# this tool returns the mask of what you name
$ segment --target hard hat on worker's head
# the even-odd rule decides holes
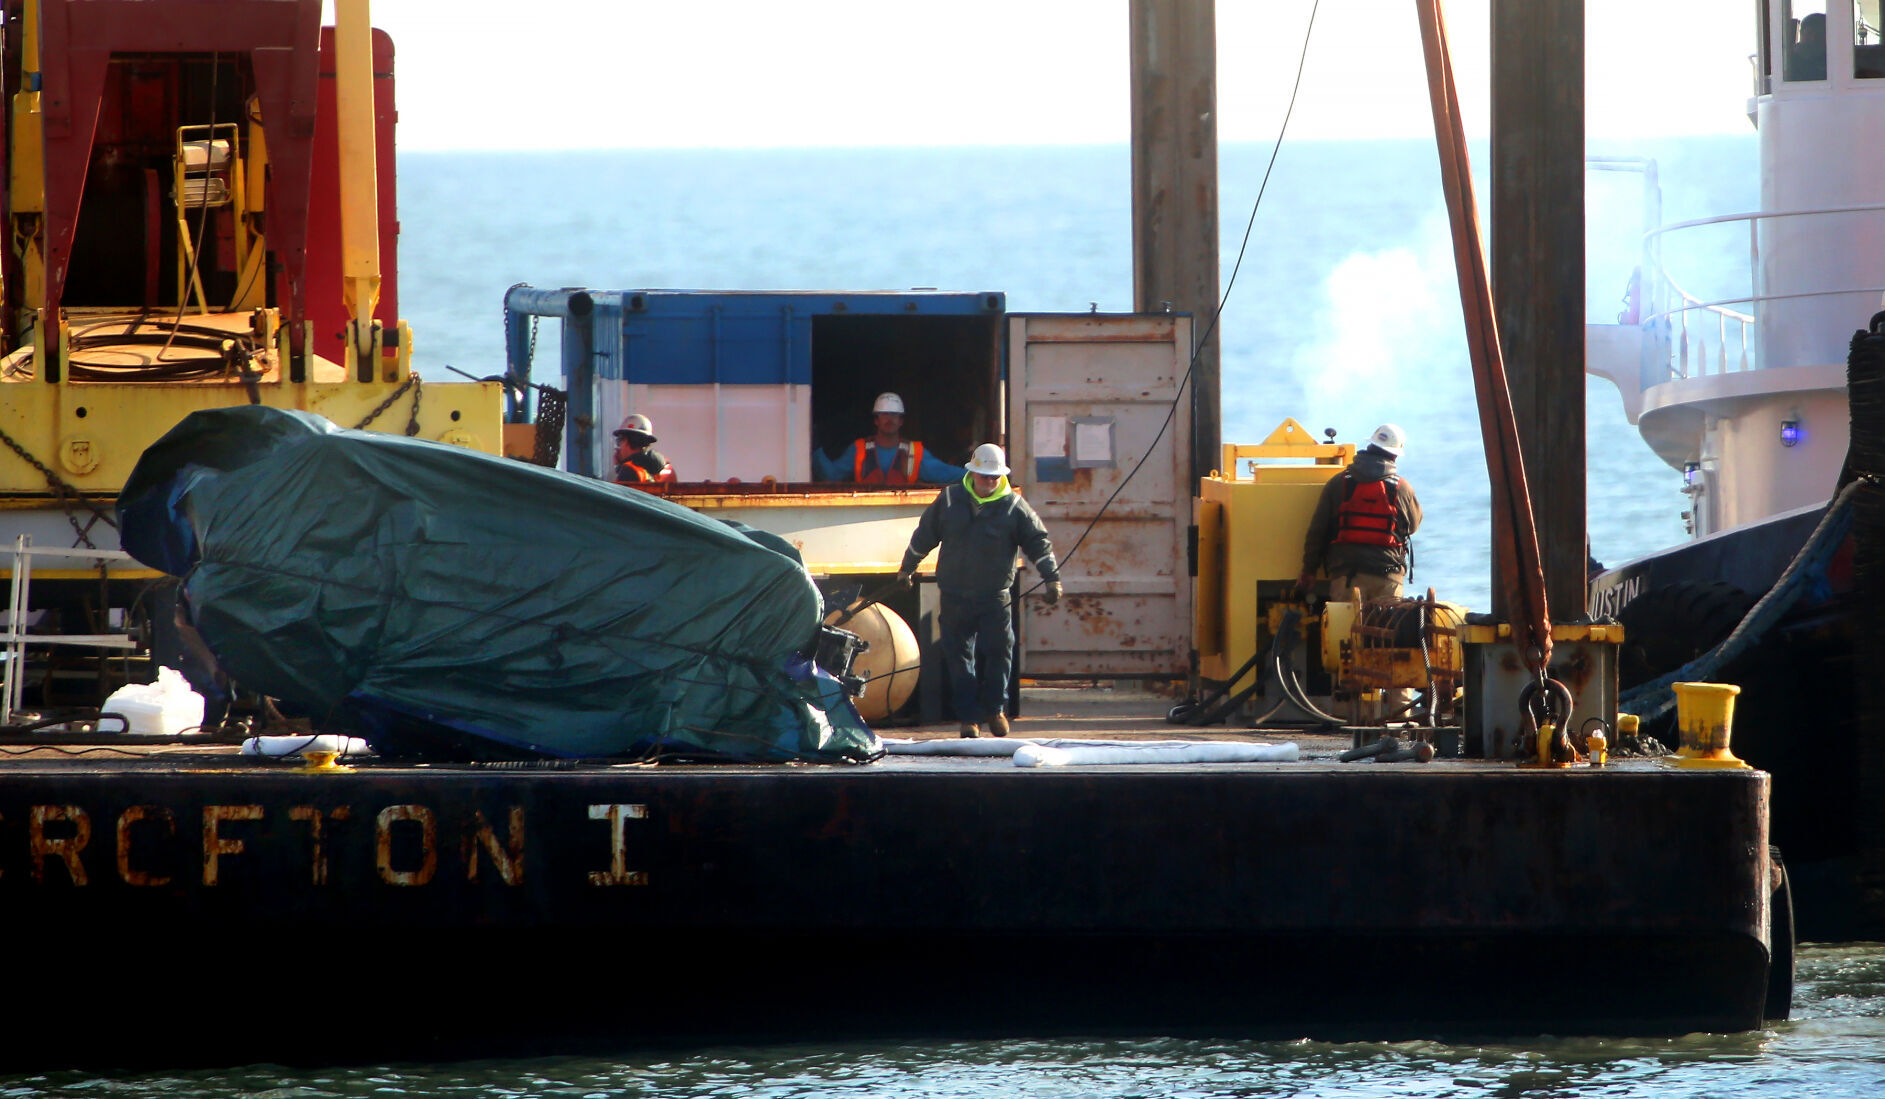
[[[990,442],[977,446],[966,468],[970,473],[988,476],[1004,476],[1011,471],[1005,460],[1005,456],[1001,447]]]
[[[1403,431],[1397,424],[1387,423],[1377,428],[1369,439],[1370,446],[1383,451],[1396,458],[1401,456],[1405,447],[1405,436]]]
[[[899,395],[893,392],[887,392],[879,395],[875,400],[872,411],[874,415],[880,413],[892,413],[900,415],[906,415],[905,405]]]
[[[657,441],[651,421],[646,416],[639,414],[629,414],[613,433],[617,436],[625,437],[636,445],[650,445]]]

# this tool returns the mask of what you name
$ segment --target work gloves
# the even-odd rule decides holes
[[[903,570],[898,573],[895,581],[900,587],[909,588],[913,586],[915,577],[915,570]]]
[[[1046,582],[1044,590],[1046,603],[1050,606],[1057,605],[1063,593],[1062,583],[1056,580]]]

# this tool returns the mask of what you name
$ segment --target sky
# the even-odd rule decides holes
[[[376,0],[372,21],[394,37],[402,150],[1124,143],[1130,139],[1127,0],[506,0]],[[1749,132],[1740,105],[1749,93],[1754,0],[1586,0],[1588,137]],[[1413,0],[1321,0],[1290,134],[1299,140],[1432,136]],[[1217,0],[1219,141],[1273,141],[1289,96],[1313,0]],[[1445,4],[1462,103],[1472,137],[1487,133],[1489,0],[1454,0]]]

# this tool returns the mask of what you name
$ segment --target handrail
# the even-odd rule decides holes
[[[1850,294],[1885,294],[1885,286],[1853,287],[1837,289],[1783,294],[1752,295],[1706,302],[1693,299],[1678,287],[1676,292],[1682,295],[1686,303],[1683,308],[1653,313],[1645,317],[1644,323],[1699,309],[1724,314],[1734,319],[1751,322],[1755,319],[1752,315],[1740,313],[1724,307],[1732,304],[1743,303],[1752,304],[1771,301],[1794,300]]]
[[[1738,371],[1750,370],[1754,327],[1757,321],[1751,310],[1764,303],[1882,293],[1885,287],[1854,287],[1782,293],[1753,293],[1706,301],[1696,298],[1676,282],[1662,258],[1662,240],[1675,232],[1720,225],[1746,226],[1751,269],[1759,266],[1763,252],[1761,226],[1768,221],[1789,218],[1885,213],[1885,202],[1804,209],[1744,212],[1691,219],[1659,226],[1643,233],[1642,304],[1649,307],[1638,314],[1640,326],[1662,325],[1668,344],[1666,368],[1670,377],[1679,378],[1730,370],[1730,328],[1738,329]],[[1712,335],[1705,323],[1692,326],[1689,316],[1695,312],[1714,319]]]
[[[1667,224],[1644,233],[1645,240],[1662,236],[1672,231],[1709,225],[1746,221],[1756,221],[1792,217],[1885,211],[1885,204],[1868,204],[1862,205],[1803,210],[1763,212],[1757,211],[1708,217]]]
[[[133,649],[135,643],[125,635],[27,635],[20,619],[23,608],[29,603],[31,560],[34,556],[78,558],[100,561],[131,560],[130,554],[124,551],[89,548],[42,548],[33,546],[29,535],[21,534],[16,537],[10,586],[9,613],[4,632],[0,632],[4,666],[0,674],[0,726],[11,724],[20,707],[24,675],[22,664],[25,644],[71,644],[99,648]]]

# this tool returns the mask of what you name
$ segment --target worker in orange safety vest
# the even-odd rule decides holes
[[[677,479],[674,469],[665,457],[651,448],[657,440],[650,418],[639,414],[632,414],[626,417],[614,433],[616,446],[613,458],[615,465],[614,482],[627,484],[674,483]]]
[[[878,396],[873,405],[873,435],[855,440],[836,461],[813,449],[819,480],[889,485],[946,484],[961,480],[965,473],[964,467],[951,465],[928,453],[922,443],[902,437],[905,406],[898,393],[886,392]]]

